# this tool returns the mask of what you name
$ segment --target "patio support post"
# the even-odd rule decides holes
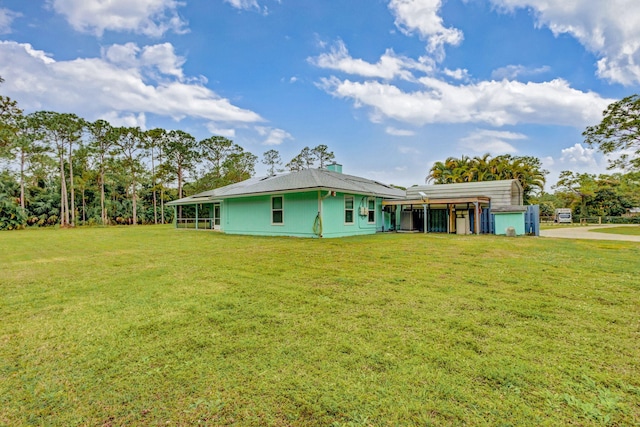
[[[480,229],[479,224],[480,220],[479,215],[480,217],[479,206],[479,202],[475,200],[474,205],[474,230],[475,234],[480,234]]]
[[[427,233],[427,204],[423,204],[423,217],[424,215],[423,222],[423,233]]]
[[[195,207],[195,229],[197,230],[199,228],[198,225],[199,219],[198,204],[196,204]]]
[[[447,217],[447,232],[449,235],[450,231],[451,227],[450,228],[451,223],[450,214],[450,205],[451,204],[447,203],[447,209],[446,207]]]

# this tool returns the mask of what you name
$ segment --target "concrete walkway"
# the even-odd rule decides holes
[[[590,230],[615,227],[640,227],[639,225],[630,225],[613,224],[609,225],[602,225],[580,226],[568,227],[553,229],[540,230],[540,236],[545,237],[579,239],[604,240],[631,241],[640,242],[640,236],[634,235],[626,235],[603,233],[590,231]]]

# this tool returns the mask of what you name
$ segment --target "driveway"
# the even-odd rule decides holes
[[[615,225],[604,225],[582,226],[578,226],[553,229],[540,230],[540,236],[545,237],[579,239],[604,240],[631,241],[640,242],[640,236],[623,235],[606,233],[594,232],[590,230],[614,227],[640,227],[637,225],[623,225],[617,224]]]

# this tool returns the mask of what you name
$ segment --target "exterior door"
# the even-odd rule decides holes
[[[220,212],[221,212],[219,203],[215,203],[213,206],[213,229],[216,230],[220,230]]]

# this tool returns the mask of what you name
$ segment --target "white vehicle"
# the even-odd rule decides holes
[[[554,222],[559,223],[572,223],[572,212],[570,208],[560,208],[555,210],[555,213]]]

